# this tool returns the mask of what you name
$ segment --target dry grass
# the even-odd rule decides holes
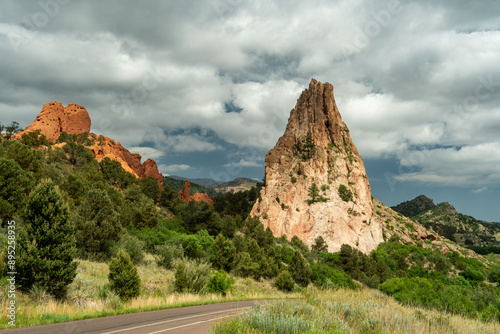
[[[108,282],[108,264],[82,260],[78,260],[79,264],[76,278],[69,288],[67,301],[57,301],[47,296],[17,293],[16,302],[17,327],[28,326],[117,314],[134,312],[180,306],[246,299],[288,298],[293,295],[285,294],[276,290],[269,281],[259,282],[249,279],[235,278],[235,283],[231,292],[225,297],[215,294],[199,294],[177,293],[173,291],[174,272],[157,266],[153,256],[148,254],[143,264],[139,265],[138,270],[141,280],[141,293],[139,297],[124,303],[112,292],[106,286]],[[6,312],[8,300],[5,294],[0,294],[0,304],[2,315],[0,322],[0,328],[11,328],[7,323]]]
[[[353,290],[321,291],[310,289],[305,294],[304,299],[293,301],[280,301],[272,303],[264,307],[258,307],[238,319],[228,320],[219,323],[212,329],[212,333],[256,333],[339,333],[426,334],[430,333],[443,334],[473,334],[500,333],[500,324],[496,322],[485,323],[481,321],[454,315],[412,307],[404,306],[398,303],[393,299],[376,290],[351,291]]]

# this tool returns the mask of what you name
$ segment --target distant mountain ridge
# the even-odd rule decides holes
[[[396,211],[408,217],[413,219],[425,227],[434,231],[452,241],[462,246],[471,247],[487,247],[496,246],[498,243],[497,235],[500,236],[500,224],[482,221],[470,216],[458,213],[451,203],[445,202],[435,205],[432,200],[423,195],[421,195],[412,200],[404,202],[392,208]]]
[[[430,199],[424,195],[419,195],[415,199],[408,201],[403,202],[395,206],[390,207],[395,211],[400,213],[409,218],[413,217],[423,212],[433,208],[435,205],[432,199]]]

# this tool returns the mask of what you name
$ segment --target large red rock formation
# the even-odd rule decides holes
[[[81,134],[90,131],[91,124],[91,120],[88,113],[84,107],[76,104],[69,104],[65,109],[60,102],[53,101],[45,104],[33,123],[26,127],[23,132],[15,134],[12,138],[16,139],[20,139],[23,133],[32,132],[39,130],[46,136],[49,141],[54,142],[58,139],[60,134],[64,131],[71,134]]]
[[[120,144],[109,138],[104,136],[98,136],[89,132],[91,127],[91,120],[87,111],[84,107],[74,104],[69,104],[65,109],[60,102],[53,101],[44,105],[40,114],[36,117],[35,121],[25,128],[24,131],[17,133],[12,137],[15,139],[21,139],[23,133],[33,132],[38,130],[47,137],[50,142],[56,142],[62,132],[66,132],[70,134],[78,134],[89,133],[89,137],[94,140],[94,145],[87,148],[91,149],[96,159],[100,161],[107,157],[121,163],[123,169],[137,177],[144,178],[151,176],[156,179],[161,189],[163,189],[163,175],[159,172],[155,161],[150,159],[141,164],[141,155],[131,153]]]
[[[290,238],[296,236],[310,246],[319,235],[327,242],[329,252],[339,251],[341,244],[348,244],[366,253],[376,248],[379,243],[383,242],[382,229],[379,217],[374,214],[370,188],[362,159],[350,137],[349,130],[342,120],[333,96],[333,86],[328,83],[323,84],[313,79],[308,88],[302,93],[290,115],[286,130],[275,146],[265,157],[265,186],[261,192],[261,200],[257,201],[252,210],[250,215],[260,217],[265,227],[269,227],[275,236],[286,235]],[[310,190],[314,183],[319,189],[315,197],[316,201],[312,201]]]

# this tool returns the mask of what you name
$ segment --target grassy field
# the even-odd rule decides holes
[[[321,333],[334,334],[348,333],[427,334],[473,334],[500,333],[500,324],[496,322],[485,323],[477,320],[408,306],[404,306],[377,290],[365,289],[361,291],[344,290],[330,291],[322,291],[310,288],[304,295],[303,299],[273,302],[261,307],[255,307],[249,312],[235,319],[224,320],[213,326],[211,330],[211,334],[249,334],[272,333],[281,334],[302,333],[317,334]]]
[[[76,278],[70,286],[67,299],[63,301],[58,301],[51,298],[41,289],[34,289],[28,294],[17,292],[16,301],[16,327],[21,327],[120,314],[176,307],[213,303],[236,300],[251,299],[287,298],[298,297],[293,294],[284,294],[273,287],[270,281],[257,282],[251,279],[236,278],[232,289],[225,297],[215,294],[201,294],[177,293],[173,291],[174,272],[157,266],[153,256],[148,254],[143,264],[137,267],[141,278],[141,296],[124,303],[107,286],[108,264],[82,260],[78,260],[79,264]],[[6,286],[0,286],[0,306],[2,314],[0,325],[0,329],[12,328],[7,322],[7,291]]]

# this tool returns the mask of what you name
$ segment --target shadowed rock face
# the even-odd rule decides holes
[[[161,189],[163,189],[163,175],[159,172],[155,161],[150,159],[141,164],[141,155],[131,153],[120,144],[109,138],[104,136],[100,137],[94,134],[89,132],[91,128],[91,119],[86,109],[82,106],[74,104],[69,104],[65,109],[60,102],[53,101],[44,105],[42,110],[33,122],[21,132],[15,134],[12,139],[21,139],[23,133],[33,132],[38,130],[47,137],[50,142],[56,142],[62,132],[66,132],[70,134],[78,134],[89,133],[89,138],[94,139],[94,145],[88,147],[93,153],[96,159],[100,161],[107,157],[121,163],[123,169],[137,177],[144,178],[151,176],[157,181]]]
[[[333,94],[333,86],[328,83],[323,84],[313,79],[308,88],[301,94],[294,109],[292,109],[286,130],[273,149],[266,154],[265,186],[261,192],[261,200],[254,205],[251,215],[260,217],[265,226],[270,228],[275,236],[286,234],[288,238],[296,236],[309,246],[313,244],[315,238],[321,235],[325,239],[330,252],[338,251],[343,243],[348,244],[366,253],[376,248],[379,243],[383,241],[381,224],[378,217],[374,215],[370,188],[363,163],[337,108]],[[314,182],[319,189],[318,202],[311,203],[310,190]],[[339,187],[346,187],[343,200],[339,193]]]

